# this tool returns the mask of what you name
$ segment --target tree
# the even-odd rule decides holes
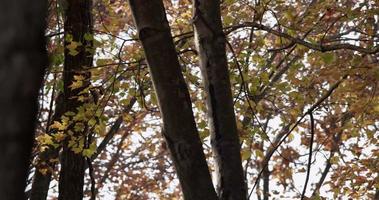
[[[95,47],[93,67],[89,68],[91,88],[104,88],[104,94],[93,109],[83,109],[75,114],[96,112],[96,118],[82,120],[94,125],[94,130],[85,134],[100,144],[76,146],[74,150],[90,159],[90,176],[84,176],[84,196],[113,197],[117,199],[178,199],[182,198],[241,199],[247,194],[247,199],[300,199],[375,198],[379,195],[377,170],[378,94],[378,23],[377,10],[379,6],[375,1],[330,0],[322,1],[270,1],[236,0],[214,1],[165,0],[132,1],[128,4],[119,0],[99,0],[93,7],[93,29],[92,40]],[[41,107],[38,119],[35,153],[40,153],[41,147],[50,146],[43,139],[50,121],[58,129],[69,116],[63,115],[60,120],[48,120],[56,108],[50,106],[58,92],[64,90],[62,78],[64,58],[63,49],[80,50],[74,44],[64,47],[59,40],[63,32],[61,11],[64,7],[51,0],[46,35],[49,39],[48,48],[51,62],[40,96]],[[53,199],[58,195],[57,186],[52,185],[49,193]],[[51,132],[53,146],[62,146],[55,136],[55,131]],[[52,180],[57,180],[58,171],[52,170]],[[83,94],[90,96],[85,88],[80,88]],[[29,177],[38,175],[31,170]],[[199,194],[203,197],[192,197]]]
[[[139,37],[143,45],[156,92],[163,121],[163,135],[169,149],[177,171],[185,199],[191,200],[200,199],[208,200],[217,199],[211,180],[194,119],[192,110],[191,101],[186,84],[180,70],[180,66],[178,61],[169,26],[166,17],[162,0],[151,0],[147,1],[131,0],[129,2],[138,31]],[[164,57],[160,52],[165,52]]]
[[[30,1],[18,0],[16,1],[1,1],[0,6],[1,17],[0,44],[1,48],[0,53],[0,123],[2,127],[0,131],[0,153],[2,160],[0,164],[0,199],[23,199],[30,154],[32,147],[36,118],[38,111],[38,93],[43,79],[47,58],[44,33],[45,23],[45,10],[46,6],[45,1]]]
[[[215,163],[217,182],[217,189],[220,199],[237,199],[241,200],[246,199],[247,195],[246,186],[244,179],[244,173],[242,167],[240,152],[240,145],[233,105],[226,53],[226,40],[222,25],[219,1],[209,1],[193,0],[193,21],[195,29],[195,36],[200,59],[200,64],[202,71],[207,98],[207,106],[211,136],[212,149],[215,155]]]
[[[56,161],[58,158],[59,150],[62,149],[52,144],[48,144],[48,146],[44,146],[41,148],[45,148],[43,151],[39,152],[37,160],[35,166],[35,170],[32,184],[30,192],[30,200],[43,200],[47,198],[49,187],[51,180],[53,172],[56,167]],[[50,127],[54,121],[60,121],[61,117],[64,113],[63,114],[64,104],[63,93],[58,95],[56,102],[55,109],[51,122],[47,122],[48,125],[46,129],[48,134],[44,135],[47,138],[52,138],[59,130],[55,128],[54,129],[50,128]]]
[[[86,159],[85,158],[84,149],[89,147],[89,145],[92,141],[90,138],[91,127],[97,122],[89,123],[94,119],[96,110],[92,110],[97,106],[89,102],[89,94],[91,87],[89,70],[92,66],[93,56],[92,13],[92,0],[86,0],[80,1],[72,0],[66,1],[64,16],[64,46],[65,48],[64,53],[63,92],[65,113],[60,122],[56,122],[58,129],[65,131],[65,138],[63,142],[63,148],[60,160],[61,168],[59,179],[59,200],[79,200],[83,199],[84,176]]]

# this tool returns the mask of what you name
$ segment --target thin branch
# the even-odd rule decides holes
[[[324,169],[319,180],[316,185],[316,187],[313,192],[312,195],[312,197],[316,196],[319,192],[319,191],[325,180],[329,172],[332,165],[332,159],[339,148],[339,144],[341,140],[341,137],[343,133],[343,130],[340,130],[337,135],[333,137],[333,146],[331,150],[330,151],[330,155],[328,159],[326,160],[326,164]],[[354,115],[350,112],[347,112],[343,114],[341,118],[341,127],[344,127],[350,120]],[[333,133],[328,133],[331,134]]]
[[[92,156],[91,159],[92,161],[96,159],[101,153],[109,142],[118,131],[123,121],[123,117],[121,116],[119,116],[114,123],[104,138],[99,145],[96,151]],[[127,113],[130,112],[131,109],[137,100],[136,97],[132,97],[128,106],[127,105],[123,112],[123,113]]]
[[[263,171],[263,169],[267,166],[270,159],[274,153],[281,145],[292,132],[302,121],[305,117],[307,115],[311,113],[317,108],[321,105],[321,103],[325,101],[338,87],[347,77],[347,75],[346,75],[344,76],[343,76],[341,80],[340,80],[330,87],[330,89],[310,108],[301,116],[288,132],[283,132],[284,136],[277,145],[272,148],[272,151],[269,152],[265,158],[266,158],[263,163],[263,167],[260,171],[256,180],[250,192],[248,197],[250,198],[258,182],[258,181],[262,175]]]
[[[239,28],[254,27],[260,30],[263,30],[280,37],[286,38],[287,39],[294,43],[301,45],[313,50],[323,52],[346,49],[347,50],[351,50],[367,54],[375,54],[379,52],[379,46],[369,49],[370,48],[365,48],[347,43],[340,43],[328,45],[312,43],[296,37],[294,37],[286,33],[275,30],[267,26],[253,22],[245,22],[228,28],[230,29],[226,32],[230,32],[239,29]]]
[[[92,162],[90,158],[86,158],[89,171],[89,173],[91,184],[91,195],[90,200],[95,200],[96,198],[96,182],[94,176],[94,170],[92,164]]]
[[[311,125],[311,134],[309,150],[309,155],[307,169],[306,179],[304,184],[303,191],[301,196],[301,200],[303,200],[305,197],[306,189],[308,184],[310,173],[312,161],[313,147],[314,137],[315,131],[314,118],[312,112],[309,113]]]

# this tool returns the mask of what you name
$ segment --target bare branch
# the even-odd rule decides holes
[[[290,134],[301,122],[305,117],[307,115],[311,113],[327,99],[333,93],[335,89],[337,89],[340,84],[347,78],[346,74],[343,78],[330,87],[330,88],[318,101],[301,116],[288,132],[284,132],[284,137],[278,142],[276,146],[273,146],[271,151],[269,151],[267,155],[266,153],[265,159],[263,162],[263,167],[260,171],[256,180],[250,192],[249,193],[249,199],[254,190],[263,172],[263,170],[267,165],[268,167],[268,163],[271,158],[273,154],[278,148],[286,139]]]
[[[345,49],[347,50],[351,50],[367,54],[375,54],[379,52],[379,46],[377,46],[371,49],[358,46],[346,43],[339,43],[327,45],[322,44],[321,42],[318,44],[312,43],[300,38],[294,37],[286,33],[275,30],[267,26],[253,22],[244,22],[244,23],[229,27],[230,28],[226,31],[229,32],[229,33],[240,28],[253,27],[257,28],[257,29],[266,31],[277,36],[285,38],[289,40],[293,43],[295,43],[316,51],[325,52],[337,50],[341,50]]]
[[[301,196],[301,200],[303,200],[305,197],[306,190],[309,179],[310,172],[311,168],[312,161],[313,147],[315,128],[313,115],[312,112],[309,113],[311,125],[311,135],[309,149],[309,153],[307,169],[306,179],[304,184],[303,191]]]

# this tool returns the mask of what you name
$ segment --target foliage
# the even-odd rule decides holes
[[[378,22],[379,3],[367,0],[280,1],[223,0],[222,5],[222,14],[227,43],[230,76],[241,143],[243,164],[252,197],[263,196],[262,180],[257,181],[257,176],[270,177],[270,195],[279,199],[300,197],[304,182],[311,134],[309,122],[306,117],[311,107],[315,119],[314,142],[311,180],[306,195],[315,199],[345,197],[356,199],[373,197],[379,190],[379,140],[379,97],[377,89],[379,81],[378,54],[379,31]],[[73,57],[77,54],[76,48],[82,44],[72,41],[64,47],[62,43],[62,6],[55,0],[50,0],[47,35],[50,64],[40,96],[40,109],[35,152],[44,151],[49,145],[57,149],[68,133],[64,132],[73,120],[89,123],[95,133],[96,142],[85,148],[82,139],[68,142],[73,150],[90,158],[94,154],[98,145],[107,135],[118,117],[123,117],[123,123],[106,148],[93,162],[99,197],[111,196],[120,199],[180,199],[180,188],[164,142],[161,138],[161,123],[156,100],[143,52],[139,42],[127,2],[120,0],[98,0],[94,6],[93,11],[95,27],[94,35],[86,34],[86,40],[93,40],[96,48],[94,66],[90,68],[92,85],[88,87],[86,93],[92,88],[102,88],[103,94],[97,103],[88,103],[81,107],[77,113],[67,113],[59,120],[47,125],[54,110],[55,99],[62,90],[63,51],[66,47]],[[196,122],[212,169],[210,142],[203,88],[191,24],[192,13],[190,0],[165,0],[165,4],[183,73],[189,86]],[[77,76],[69,88],[74,89],[81,88],[84,77]],[[261,170],[268,165],[269,173],[261,176]],[[47,134],[48,127],[57,131],[51,135]],[[90,182],[89,177],[86,181],[88,196]],[[52,196],[56,195],[57,187],[52,187]],[[325,180],[321,180],[322,173],[327,173]],[[128,111],[133,98],[137,100]],[[328,162],[332,166],[327,170]],[[338,83],[337,87],[331,90]]]

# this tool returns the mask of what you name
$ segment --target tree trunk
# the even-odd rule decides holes
[[[247,198],[247,192],[241,160],[239,138],[237,130],[232,97],[225,46],[226,39],[222,29],[220,9],[220,2],[217,0],[212,1],[208,0],[194,0],[193,6],[194,10],[193,22],[194,24],[196,42],[200,57],[200,64],[207,96],[207,101],[208,115],[211,137],[212,147],[215,157],[215,161],[217,180],[217,191],[220,198],[227,200],[242,200]]]
[[[263,170],[262,177],[263,175],[263,200],[269,200],[269,195],[270,197],[269,190],[269,186],[270,176],[270,172],[268,168],[268,166],[265,166]]]
[[[213,187],[205,157],[194,119],[191,102],[187,86],[184,80],[171,35],[162,0],[129,0],[130,5],[138,31],[139,37],[142,43],[148,63],[163,120],[164,129],[163,134],[171,154],[181,185],[185,200],[214,200],[218,198]]]
[[[56,162],[52,160],[58,158],[59,150],[62,148],[57,148],[50,146],[46,150],[38,154],[37,163],[35,167],[35,171],[30,194],[30,200],[46,200],[47,198],[50,183],[53,171],[56,167]],[[48,122],[50,126],[53,121],[59,121],[63,113],[64,103],[63,98],[63,94],[59,94],[55,103],[56,104],[54,114],[52,118],[51,122]],[[52,128],[51,130],[49,126],[46,131],[51,135],[57,131]],[[42,170],[47,170],[45,174],[40,171]]]
[[[85,89],[89,87],[90,83],[90,74],[88,70],[92,65],[93,55],[93,43],[86,35],[92,36],[92,16],[91,12],[92,4],[92,0],[65,0],[65,12],[64,27],[65,39],[64,43],[65,47],[64,73],[63,77],[64,81],[64,89],[65,111],[69,111],[74,113],[78,113],[78,108],[82,107],[86,104],[77,97],[84,96],[85,99],[88,99],[88,94],[79,94]],[[72,120],[70,125],[66,131],[67,137],[63,145],[63,149],[61,157],[61,169],[59,183],[59,200],[83,200],[84,173],[85,169],[85,157],[80,153],[75,153],[72,148],[68,146],[69,140],[74,141],[78,144],[82,140],[86,138],[88,126],[86,121],[84,119],[80,120]],[[84,77],[81,86],[77,88],[69,87],[76,81],[78,76]],[[80,123],[84,124],[84,128],[78,128]],[[75,48],[69,45],[76,44],[80,44]],[[67,134],[71,131],[71,135]],[[84,148],[79,146],[78,148]]]
[[[32,1],[28,0],[15,0],[11,1],[0,1],[0,92],[0,156],[2,160],[0,164],[0,199],[5,200],[17,200],[25,198],[24,193],[31,149],[33,141],[36,116],[38,109],[38,93],[43,79],[44,69],[47,64],[47,58],[44,33],[45,27],[46,2],[41,0]]]

